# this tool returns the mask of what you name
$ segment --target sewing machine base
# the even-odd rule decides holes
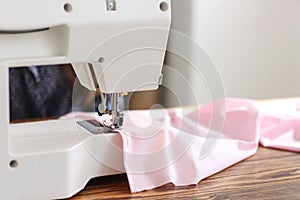
[[[93,134],[78,124],[74,119],[69,120],[58,120],[16,124],[9,125],[10,139],[10,148],[14,159],[8,163],[8,171],[12,171],[11,176],[11,180],[6,180],[6,178],[0,180],[0,185],[4,185],[5,183],[14,179],[14,188],[19,188],[14,191],[17,199],[58,199],[71,197],[85,187],[86,183],[93,177],[124,173],[122,146],[121,136],[115,133]]]

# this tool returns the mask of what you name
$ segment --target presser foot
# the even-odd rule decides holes
[[[112,113],[112,117],[113,118],[109,119],[103,121],[103,126],[111,130],[121,129],[121,128],[123,124],[123,119],[124,115],[123,112],[118,112],[116,113]]]
[[[127,93],[112,93],[111,96],[111,103],[110,101],[111,107],[111,112],[110,110],[111,119],[105,119],[103,122],[103,126],[111,130],[121,129],[119,128],[121,128],[123,124],[123,120],[124,114],[122,111],[119,111],[119,98]],[[101,96],[102,102],[102,103],[98,105],[98,113],[100,116],[105,113],[107,113],[106,108],[106,103],[107,103],[106,99],[106,95],[105,95],[102,93],[101,92],[102,98]]]
[[[113,133],[117,133],[116,129],[112,129],[111,127],[107,126],[102,123],[101,123],[97,120],[91,119],[93,120],[86,120],[77,122],[79,125],[86,129],[91,133],[96,135],[98,134]]]

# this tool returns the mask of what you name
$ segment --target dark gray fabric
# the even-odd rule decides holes
[[[10,85],[9,89],[10,97],[10,120],[16,120],[34,118],[58,117],[71,111],[72,101],[71,103],[72,95],[72,85],[65,75],[62,67],[57,65],[51,65],[47,66],[38,67],[32,66],[33,67],[9,68],[9,79]]]

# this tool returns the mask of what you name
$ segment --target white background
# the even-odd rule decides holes
[[[300,3],[299,0],[172,0],[172,29],[187,34],[202,46],[217,68],[223,80],[226,96],[231,97],[256,98],[273,98],[295,96],[299,96],[300,92]],[[187,64],[179,60],[167,57],[166,64],[182,72],[192,84],[197,94],[200,98],[200,102],[203,103],[211,100],[210,94],[211,86],[205,85],[205,77],[198,76],[191,72]],[[182,104],[190,104],[194,102],[191,98],[190,93],[183,88],[181,94],[175,94],[180,100]],[[164,84],[168,87],[172,77],[165,74]],[[167,95],[166,102],[171,105],[174,100],[174,96]],[[178,87],[182,87],[180,82],[175,82]],[[197,57],[197,52],[189,51]],[[174,40],[170,37],[170,42],[179,42]]]

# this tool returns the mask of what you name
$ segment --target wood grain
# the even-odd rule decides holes
[[[255,200],[253,199],[268,200],[281,199],[296,200],[300,200],[300,155],[297,153],[264,148],[260,147],[257,153],[252,157],[222,171],[202,181],[196,186],[175,187],[170,184],[151,190],[134,194],[130,194],[129,186],[127,180],[126,175],[119,175],[95,178],[89,182],[85,189],[69,200],[89,200],[112,199],[146,199],[150,200],[155,199],[188,199],[221,200]]]

